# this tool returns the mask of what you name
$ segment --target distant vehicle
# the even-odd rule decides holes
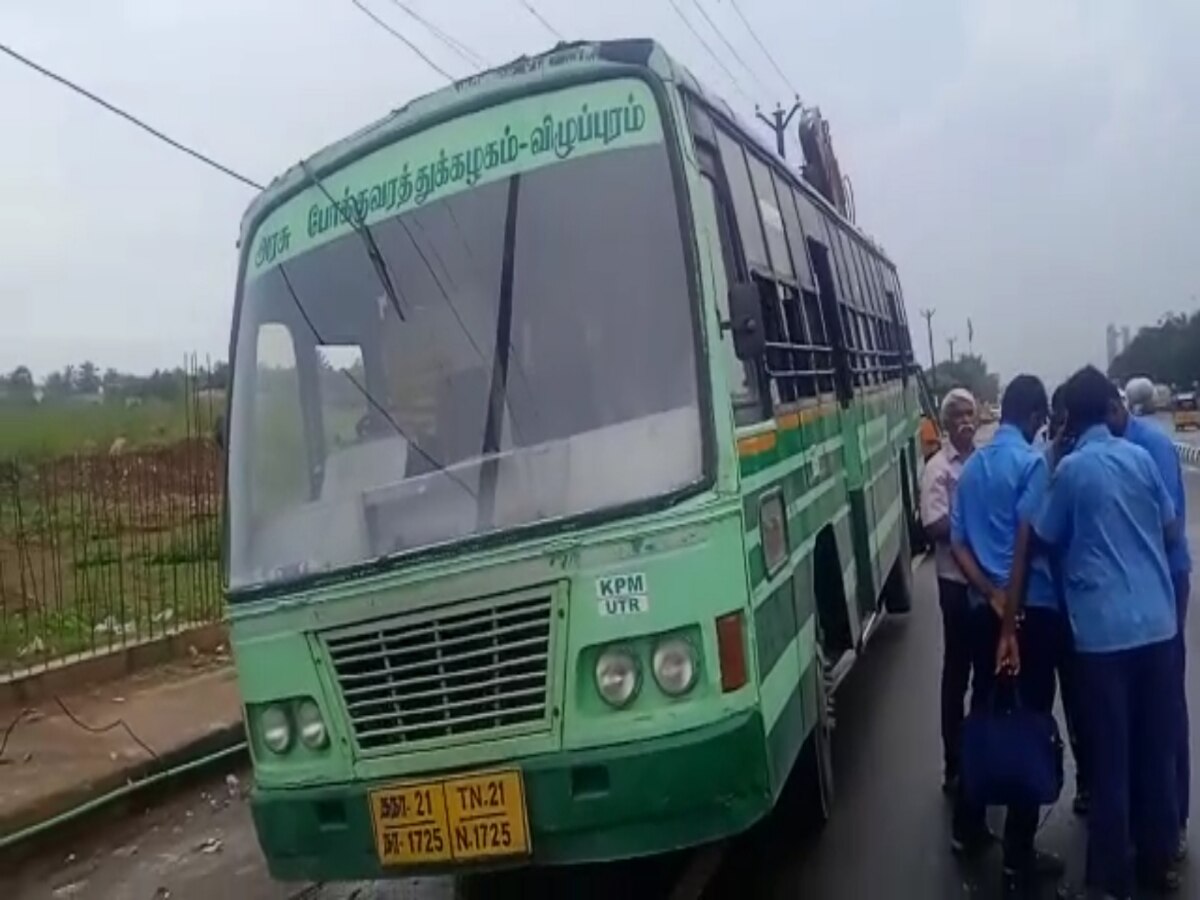
[[[988,424],[996,422],[999,417],[999,412],[998,407],[994,404],[984,403],[980,405],[979,418],[981,423]]]
[[[1181,393],[1175,396],[1172,407],[1173,426],[1176,431],[1180,431],[1190,428],[1200,428],[1200,410],[1197,405],[1197,396],[1193,393]]]

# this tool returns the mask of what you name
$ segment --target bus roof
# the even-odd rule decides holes
[[[611,41],[562,43],[545,52],[531,57],[521,56],[508,63],[459,80],[446,87],[414,99],[363,128],[321,149],[303,162],[309,169],[320,177],[377,148],[437,122],[528,92],[540,84],[556,82],[566,75],[583,71],[621,68],[632,65],[648,69],[665,82],[671,82],[699,99],[745,142],[770,159],[778,156],[734,111],[724,99],[705,88],[686,67],[670,56],[658,41],[637,38]],[[242,218],[239,243],[244,243],[262,215],[308,184],[308,178],[299,162],[274,179],[250,204]],[[876,242],[842,214],[795,171],[791,174],[809,197],[877,252],[890,267],[892,263]]]

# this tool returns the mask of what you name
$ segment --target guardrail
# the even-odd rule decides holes
[[[1200,446],[1190,444],[1176,441],[1174,445],[1181,460],[1184,464],[1200,467]]]

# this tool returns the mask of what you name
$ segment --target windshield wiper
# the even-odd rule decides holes
[[[364,214],[352,198],[342,202],[336,201],[305,160],[301,160],[299,164],[308,181],[320,191],[362,240],[377,277],[388,299],[401,321],[406,320],[387,264],[369,227],[366,223]],[[353,215],[346,211],[348,205]]]
[[[369,390],[352,375],[349,370],[343,368],[336,370],[359,392],[370,407],[381,416],[399,437],[418,455],[436,471],[442,473],[455,482],[473,499],[478,499],[478,494],[452,472],[445,464],[434,457],[405,432],[387,408],[374,397]],[[294,288],[282,262],[277,268],[292,302],[317,343],[322,345],[329,344],[320,333]]]

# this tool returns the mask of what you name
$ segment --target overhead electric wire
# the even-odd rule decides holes
[[[395,29],[367,7],[359,0],[350,0],[354,5],[369,18],[395,38],[403,43],[431,68],[449,81],[453,82],[457,79],[434,61],[414,42]]]
[[[391,0],[392,3],[428,30],[432,35],[457,56],[469,65],[479,69],[485,68],[491,65],[487,59],[450,34],[446,32],[430,21],[422,16],[401,0]]]
[[[799,96],[799,92],[792,83],[758,35],[741,9],[737,0],[730,0],[731,5],[750,35],[776,72],[794,95]]]
[[[516,0],[522,6],[548,31],[561,41],[567,40],[562,33],[557,30],[553,25],[544,18],[530,0]]]
[[[0,44],[0,52],[33,70],[80,95],[177,150],[186,154],[215,170],[248,186],[260,191],[264,189],[263,185],[191,147],[169,136],[130,113],[63,76],[43,66],[3,44]]]
[[[710,27],[734,58],[749,75],[759,90],[769,94],[769,90],[758,74],[744,59],[726,36],[724,32],[711,17],[702,4],[701,0],[692,0],[693,4]]]
[[[676,0],[668,0],[677,16],[718,66],[732,82],[733,86],[743,98],[749,102],[753,102],[731,70],[703,37],[683,12]]]

